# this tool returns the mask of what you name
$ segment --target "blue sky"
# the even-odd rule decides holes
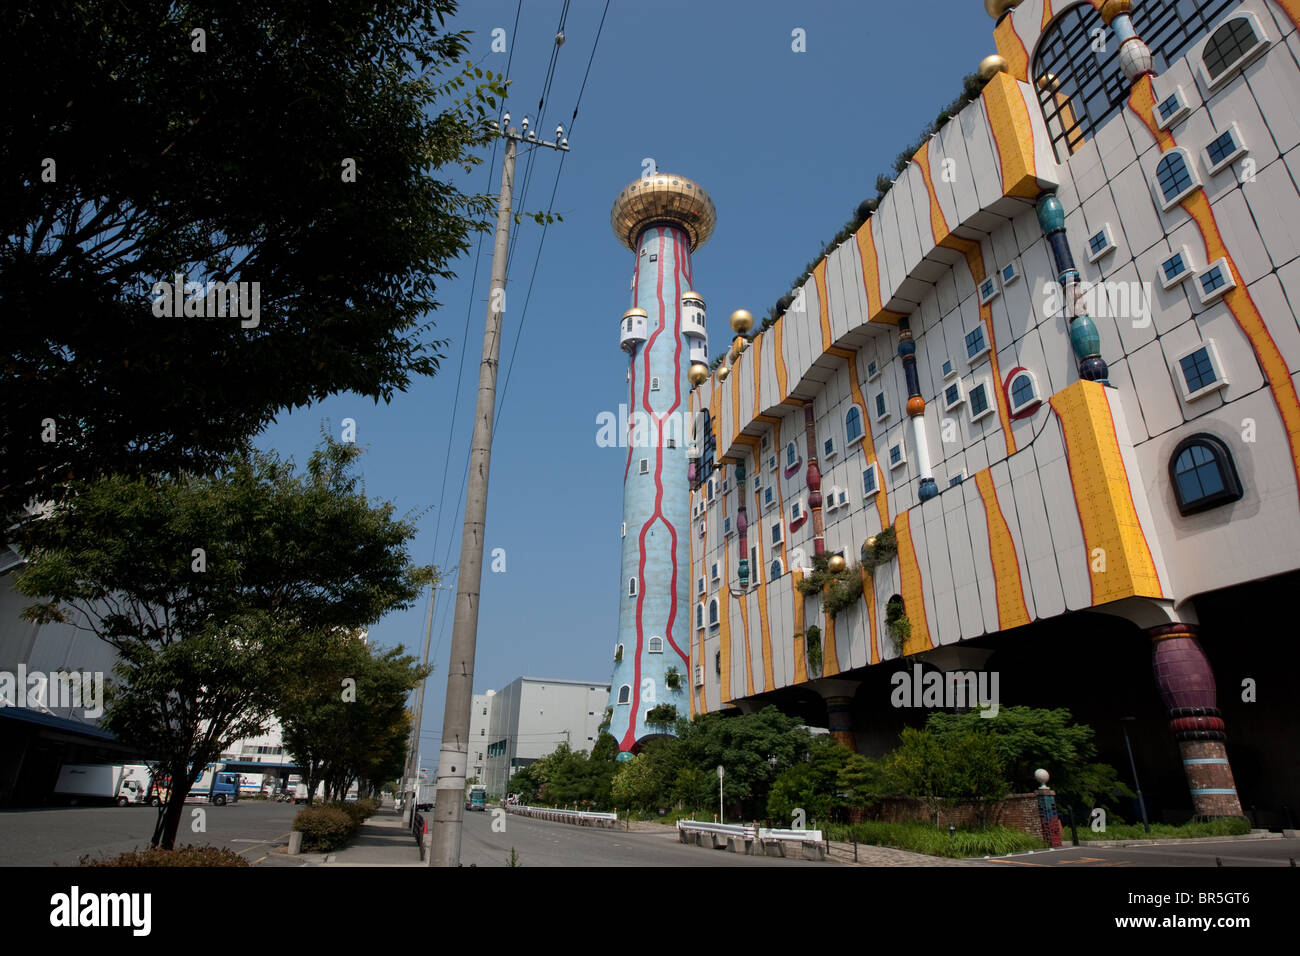
[[[962,77],[993,51],[992,23],[977,0],[890,4],[881,2],[635,2],[612,0],[573,130],[553,209],[565,219],[549,228],[526,313],[524,305],[543,228],[529,221],[513,229],[486,531],[487,549],[505,549],[506,572],[484,570],[474,687],[478,693],[524,675],[609,682],[620,588],[618,570],[624,450],[597,447],[597,415],[626,401],[625,356],[619,349],[617,323],[627,306],[633,255],[615,239],[608,222],[613,199],[652,156],[659,170],[690,176],[710,191],[718,213],[718,229],[693,258],[698,290],[707,300],[711,356],[729,341],[728,315],[742,306],[760,317],[863,199],[874,196],[874,180],[960,90]],[[439,289],[436,337],[450,339],[441,371],[385,404],[342,395],[280,418],[258,442],[304,464],[325,421],[355,420],[367,493],[420,516],[412,557],[449,568],[458,564],[464,487],[492,252],[488,236],[473,284],[474,255],[455,263],[458,278]],[[491,53],[492,30],[502,27],[514,52],[510,64],[512,124],[527,114],[545,139],[560,121],[568,128],[605,3],[601,0],[571,0],[550,96],[539,124],[536,110],[564,0],[524,0],[516,32],[516,0],[467,0],[451,26],[472,32],[470,61],[504,73],[509,53]],[[439,591],[422,734],[423,766],[434,764],[440,734],[454,591]],[[421,652],[428,590],[415,608],[388,616],[370,631],[373,641]],[[556,180],[559,153],[536,148],[531,181],[519,209],[544,210]],[[468,190],[497,192],[501,150],[494,165],[457,180]],[[806,53],[791,50],[795,29],[804,30]],[[523,186],[526,161],[521,153],[515,188]],[[519,335],[508,387],[504,377]]]

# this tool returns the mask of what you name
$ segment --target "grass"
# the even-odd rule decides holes
[[[1044,842],[1022,831],[1001,827],[991,827],[980,830],[959,830],[951,837],[946,830],[922,822],[894,823],[872,821],[853,825],[829,824],[822,827],[827,840],[891,847],[934,856],[957,858],[996,856],[1046,847]]]
[[[1083,825],[1078,826],[1078,834],[1081,842],[1092,840],[1163,839],[1179,839],[1241,835],[1249,834],[1251,827],[1249,821],[1243,817],[1228,817],[1204,822],[1189,822],[1183,825],[1151,824],[1149,835],[1141,824],[1111,824],[1103,832],[1094,832],[1090,827]]]

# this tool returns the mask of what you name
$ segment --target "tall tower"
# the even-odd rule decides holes
[[[620,193],[612,209],[611,224],[618,239],[636,254],[631,287],[631,305],[620,321],[620,343],[629,356],[628,453],[625,465],[619,623],[611,695],[612,716],[610,731],[624,754],[634,751],[645,738],[670,732],[670,726],[646,724],[647,713],[660,704],[674,704],[680,716],[688,713],[691,616],[689,569],[690,493],[687,477],[690,382],[708,377],[704,301],[694,290],[690,254],[711,236],[717,217],[712,201],[699,185],[681,176],[657,173],[631,183]]]

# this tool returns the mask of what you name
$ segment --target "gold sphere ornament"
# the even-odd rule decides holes
[[[845,558],[840,554],[834,554],[829,558],[828,566],[831,571],[837,573],[844,570],[847,566]]]
[[[996,21],[999,20],[1004,13],[1018,6],[1021,0],[984,0],[984,6],[987,14]]]
[[[747,333],[753,326],[753,316],[748,310],[742,309],[738,309],[733,312],[730,317],[730,325],[732,330],[737,333],[742,334]]]
[[[877,540],[875,536],[870,536],[866,541],[865,545],[867,549],[874,549],[876,545],[876,540]]]
[[[717,376],[720,382],[725,381],[730,373],[730,368],[725,364],[718,369]]]
[[[1008,62],[1000,54],[992,54],[983,58],[978,67],[977,72],[981,80],[987,82],[1000,72],[1009,72]]]
[[[702,384],[709,379],[710,375],[708,366],[703,363],[698,362],[692,363],[688,372],[688,377],[692,384],[697,386]]]
[[[1060,90],[1061,84],[1058,78],[1053,74],[1049,72],[1041,75],[1036,82],[1037,87],[1041,90],[1048,91],[1054,93]]]

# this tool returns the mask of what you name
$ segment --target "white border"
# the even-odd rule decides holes
[[[1109,222],[1103,222],[1101,228],[1088,237],[1085,241],[1088,247],[1088,258],[1090,263],[1094,263],[1107,254],[1115,250],[1116,246],[1110,224]],[[1104,235],[1106,242],[1100,250],[1094,253],[1091,247],[1091,240],[1099,233]]]
[[[1189,246],[1183,245],[1157,264],[1158,277],[1161,282],[1163,288],[1167,290],[1183,282],[1196,273],[1196,269],[1190,254]],[[1164,264],[1177,255],[1181,255],[1185,266],[1184,270],[1176,275],[1171,279],[1166,279]]]
[[[1197,281],[1196,290],[1202,305],[1206,305],[1218,299],[1236,287],[1237,283],[1231,267],[1226,258],[1222,257],[1207,264],[1204,269],[1197,271],[1196,275]],[[1225,283],[1207,294],[1204,290],[1201,281],[1202,276],[1218,266],[1225,277]]]
[[[906,465],[907,461],[906,445],[901,437],[898,441],[888,446],[886,452],[889,465],[891,471]],[[900,458],[896,463],[893,459],[892,452],[894,447],[900,448]]]
[[[971,413],[969,421],[973,424],[994,413],[997,407],[996,398],[991,393],[991,387],[989,378],[980,378],[974,382],[967,391],[968,401],[968,409]],[[984,386],[986,401],[986,407],[982,412],[974,413],[973,404],[969,399],[980,385]]]
[[[863,492],[864,496],[874,496],[880,492],[881,479],[878,462],[872,460],[864,470],[864,474],[868,471],[874,472],[874,487],[871,491],[866,490],[865,481],[864,477]]]
[[[966,401],[966,392],[963,381],[959,378],[954,381],[945,382],[941,391],[941,395],[943,399],[945,412],[950,412],[958,407]],[[958,390],[958,398],[949,405],[947,398],[947,390],[955,385]]]
[[[1230,165],[1238,158],[1249,151],[1243,140],[1238,124],[1232,120],[1225,129],[1215,131],[1210,143],[1225,134],[1231,134],[1237,147],[1217,164],[1211,162],[1208,151],[1208,144],[1202,151],[1207,169],[1210,175],[1215,175]]]
[[[1166,130],[1177,124],[1190,113],[1190,107],[1185,93],[1181,85],[1175,85],[1174,89],[1168,94],[1158,100],[1153,106],[1153,120],[1159,129]],[[1179,104],[1178,108],[1171,115],[1167,120],[1161,118],[1159,109],[1161,105],[1171,97],[1176,98]]]
[[[1163,211],[1168,211],[1197,189],[1201,188],[1202,184],[1193,158],[1186,148],[1176,146],[1162,153],[1156,162],[1156,166],[1153,170],[1151,182],[1156,200],[1160,204]],[[1192,183],[1186,189],[1169,200],[1165,199],[1159,183],[1159,166],[1165,157],[1175,153],[1181,153]]]
[[[1173,360],[1173,371],[1178,381],[1184,400],[1190,402],[1226,386],[1230,383],[1224,374],[1222,364],[1215,345],[1212,339],[1205,339],[1175,356]],[[1193,392],[1189,391],[1187,381],[1181,365],[1183,359],[1202,349],[1206,349],[1216,378],[1214,382]]]
[[[1215,91],[1235,75],[1239,70],[1269,47],[1271,42],[1258,17],[1254,12],[1238,8],[1211,31],[1197,51],[1198,71],[1205,86],[1211,91]],[[1250,20],[1259,42],[1246,53],[1231,64],[1215,79],[1211,79],[1204,63],[1204,51],[1214,33],[1233,20],[1244,17]]]
[[[1015,372],[1006,390],[1009,409],[1009,414],[1018,414],[1026,410],[1032,405],[1041,404],[1042,400],[1037,379],[1033,372],[1023,366],[1019,371]],[[1014,382],[1022,376],[1029,376],[1033,390],[1033,396],[1030,400],[1019,405],[1014,404],[1012,396]]]

